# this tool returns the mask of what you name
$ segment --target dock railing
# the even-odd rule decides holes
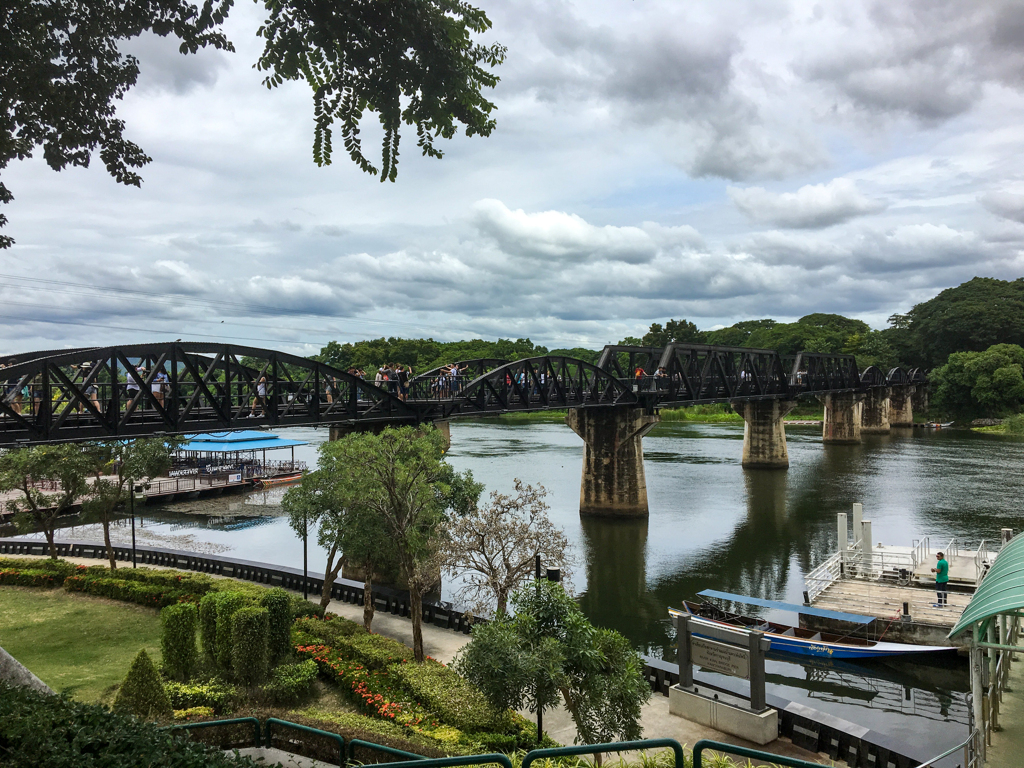
[[[982,579],[989,561],[990,555],[987,542],[986,540],[982,540],[977,549],[974,559],[976,574],[976,585],[980,585]]]
[[[914,561],[915,568],[930,560],[931,551],[930,550],[930,538],[927,536],[919,540],[914,539],[912,556]]]
[[[805,577],[805,589],[809,603],[813,603],[817,597],[836,581],[842,578],[843,562],[843,552],[836,552],[811,571]]]
[[[999,648],[987,648],[988,684],[982,709],[984,723],[975,725],[984,730],[985,745],[992,746],[992,732],[999,729],[999,715],[1004,691],[1010,690],[1007,687],[1011,664],[1017,654],[1008,648],[1017,646],[1021,632],[1020,618],[1016,615],[999,615],[991,619],[988,638],[990,644],[1003,646]]]
[[[836,581],[844,579],[853,579],[891,582],[902,585],[909,584],[913,578],[916,565],[914,553],[896,552],[885,550],[875,550],[864,552],[851,548],[844,552],[836,552],[805,576],[805,587],[807,598],[811,603]]]

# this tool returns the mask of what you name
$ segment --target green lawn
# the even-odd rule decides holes
[[[140,648],[146,648],[155,662],[159,663],[160,622],[156,610],[84,595],[70,594],[60,589],[50,590],[0,586],[0,645],[57,692],[69,688],[76,699],[87,702],[109,700],[111,687],[121,682],[131,661]]]

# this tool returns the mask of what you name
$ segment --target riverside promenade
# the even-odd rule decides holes
[[[811,752],[795,745],[783,737],[765,746],[760,746],[669,714],[667,698],[655,693],[643,709],[642,720],[645,738],[673,738],[685,745],[691,745],[701,739],[711,739],[770,752],[774,754],[821,762],[827,765],[834,764],[826,755]],[[465,635],[424,622],[423,626],[424,650],[427,655],[446,664],[451,663],[461,648],[471,640]],[[378,610],[373,619],[373,631],[412,646],[412,625],[409,619]],[[564,744],[573,744],[578,734],[566,709],[560,708],[544,712],[544,730],[554,739]],[[329,612],[362,623],[363,605],[332,600],[327,608]],[[95,558],[67,557],[60,558],[79,565],[94,566],[98,564]],[[2,555],[9,558],[21,557],[38,560],[38,555]],[[319,595],[310,594],[310,602],[319,603]],[[213,578],[229,578],[210,573]],[[529,712],[522,712],[525,716],[535,719]],[[155,565],[147,565],[148,568],[165,568]]]

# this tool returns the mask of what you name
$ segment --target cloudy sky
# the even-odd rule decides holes
[[[176,338],[222,339],[310,354],[326,342],[392,335],[453,339],[527,336],[547,346],[602,346],[674,316],[710,328],[752,318],[794,319],[810,312],[838,312],[884,327],[888,316],[976,275],[1015,279],[1024,271],[1024,5],[978,0],[681,3],[673,0],[480,0],[509,55],[493,93],[499,126],[490,138],[456,136],[440,161],[417,156],[412,133],[405,137],[397,184],[380,184],[339,154],[330,168],[312,162],[312,112],[309,86],[295,84],[267,92],[257,71],[259,6],[239,2],[227,28],[238,52],[179,56],[173,42],[147,37],[129,46],[142,62],[140,84],[120,106],[130,136],[154,158],[141,189],[118,186],[101,167],[51,172],[40,159],[13,165],[4,175],[17,200],[6,208],[16,247],[0,254],[0,352]],[[366,147],[378,145],[372,116],[363,128]]]

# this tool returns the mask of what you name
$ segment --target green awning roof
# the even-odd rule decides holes
[[[947,636],[952,639],[976,623],[1002,613],[1009,613],[1019,610],[1024,610],[1024,534],[1019,534],[1002,548],[984,579],[956,624]]]

